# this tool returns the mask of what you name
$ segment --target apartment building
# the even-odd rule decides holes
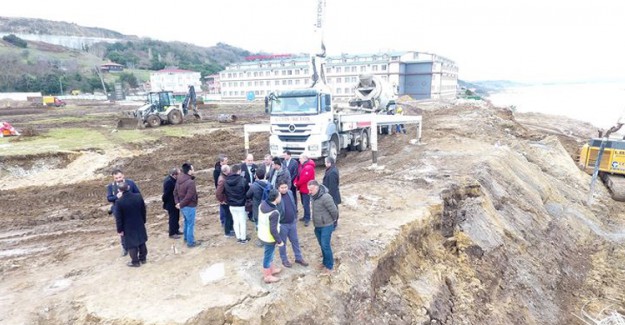
[[[387,81],[397,89],[399,96],[408,95],[415,99],[431,99],[435,100],[455,98],[458,72],[456,64],[452,61],[436,54],[408,51],[371,54],[341,55],[326,58],[326,79],[333,92],[335,100],[346,101],[352,97],[360,74],[374,74]],[[245,100],[252,92],[256,98],[261,98],[273,91],[309,87],[311,83],[311,70],[309,57],[303,57],[279,55],[279,57],[263,56],[262,59],[232,64],[218,74],[222,97],[226,100]]]

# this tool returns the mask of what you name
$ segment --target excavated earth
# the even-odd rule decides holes
[[[589,300],[605,298],[621,300],[625,266],[623,203],[613,202],[604,186],[597,186],[592,200],[588,200],[590,176],[579,170],[574,159],[584,140],[596,133],[591,124],[540,114],[520,114],[487,105],[417,103],[424,119],[422,143],[410,144],[416,130],[408,127],[409,134],[380,137],[378,166],[372,166],[370,152],[344,152],[339,159],[342,197],[340,225],[332,240],[337,269],[333,277],[320,277],[314,266],[320,263],[320,251],[311,227],[298,226],[304,256],[312,265],[307,268],[297,265],[282,272],[280,283],[268,285],[261,281],[262,250],[252,244],[240,245],[221,233],[211,171],[218,153],[226,153],[234,163],[244,158],[242,123],[267,121],[258,106],[235,110],[243,116],[238,123],[224,127],[211,120],[197,123],[196,128],[213,130],[189,137],[162,137],[157,141],[121,146],[117,152],[95,151],[102,159],[88,160],[84,170],[63,171],[90,151],[1,158],[0,181],[11,185],[1,190],[0,271],[0,324],[575,324],[581,308]],[[113,219],[106,214],[105,186],[110,180],[109,171],[118,165],[139,185],[148,205],[148,263],[137,269],[125,267],[128,257],[121,257]],[[167,236],[167,218],[159,200],[166,169],[186,161],[195,163],[200,200],[196,224],[196,236],[203,243],[192,250]],[[267,134],[253,136],[250,146],[258,161],[267,153]],[[317,180],[323,177],[323,167],[316,168]],[[248,223],[248,233],[254,237],[252,224]],[[417,107],[409,107],[408,113],[416,114]],[[64,172],[62,179],[49,176]]]

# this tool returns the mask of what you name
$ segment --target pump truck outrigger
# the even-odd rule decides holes
[[[170,124],[174,125],[182,123],[189,112],[188,108],[191,107],[193,114],[197,119],[202,119],[196,107],[195,91],[193,86],[189,85],[189,90],[182,104],[175,103],[172,91],[149,92],[147,96],[146,104],[133,111],[126,112],[124,117],[121,117],[118,121],[118,128],[143,128],[147,126],[153,127],[157,127],[163,124]]]

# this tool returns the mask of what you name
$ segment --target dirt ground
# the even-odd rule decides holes
[[[307,268],[297,265],[282,272],[280,282],[269,286],[261,281],[262,249],[222,236],[211,171],[218,154],[225,153],[233,163],[244,158],[242,124],[268,121],[260,106],[241,104],[201,110],[205,119],[191,124],[198,133],[188,137],[161,136],[157,140],[119,145],[115,150],[100,150],[85,143],[85,150],[16,156],[5,153],[0,158],[0,219],[5,226],[0,231],[0,324],[495,324],[574,324],[584,302],[601,298],[622,299],[621,284],[625,279],[623,203],[611,201],[605,187],[597,186],[592,204],[587,204],[589,177],[577,168],[574,159],[581,144],[596,131],[589,123],[536,114],[519,114],[485,105],[422,103],[408,109],[407,114],[423,113],[423,136],[420,144],[409,144],[417,130],[408,127],[409,134],[380,137],[378,167],[371,164],[371,152],[343,152],[339,159],[342,197],[340,226],[332,237],[337,271],[331,278],[320,277],[314,266],[320,262],[320,251],[311,227],[298,226],[304,256],[312,265]],[[112,167],[122,167],[127,177],[136,181],[148,204],[148,263],[137,269],[126,268],[127,257],[121,257],[113,219],[107,213],[105,190]],[[203,242],[192,250],[167,236],[167,216],[160,203],[162,181],[168,169],[188,160],[196,166],[199,200],[195,237]],[[10,122],[19,129],[27,124],[44,135],[52,126],[36,122],[86,113],[96,118],[81,120],[65,119],[54,128],[94,127],[110,135],[118,112],[126,108],[110,105],[95,107],[74,105],[68,110],[50,109],[32,114],[32,108],[11,109]],[[267,134],[252,137],[251,151],[259,162],[268,151]],[[222,112],[239,116],[235,124],[218,124],[215,117]],[[317,167],[317,179],[322,180],[324,169]],[[254,238],[252,223],[248,223],[248,234]]]

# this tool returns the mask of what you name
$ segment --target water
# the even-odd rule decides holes
[[[625,111],[625,82],[619,83],[592,83],[541,85],[524,87],[510,88],[498,93],[492,94],[489,98],[496,106],[506,106],[515,105],[518,112],[537,112],[554,115],[560,115],[587,122],[601,128],[608,128],[614,125]]]

